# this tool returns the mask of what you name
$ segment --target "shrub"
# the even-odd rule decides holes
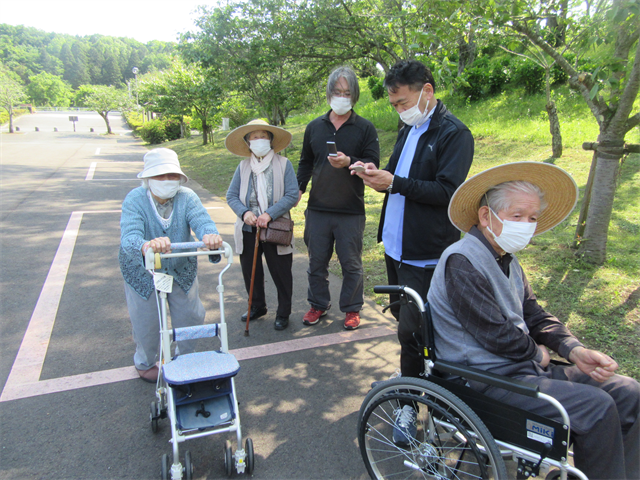
[[[170,141],[175,140],[180,138],[181,134],[180,120],[173,118],[168,118],[166,119],[162,119],[164,127],[164,131],[166,140]]]
[[[146,142],[150,144],[157,144],[161,143],[167,139],[165,132],[165,127],[164,123],[162,119],[156,119],[145,123],[143,126],[138,129],[138,133],[142,139]]]
[[[384,97],[386,92],[383,86],[383,79],[374,76],[370,76],[367,80],[367,84],[372,96],[373,100],[377,100]]]
[[[519,61],[514,74],[514,80],[517,85],[523,86],[527,94],[531,95],[543,92],[545,83],[545,72],[543,68],[531,61]]]

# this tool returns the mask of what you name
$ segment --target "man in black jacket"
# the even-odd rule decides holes
[[[328,77],[326,96],[331,110],[310,122],[306,127],[297,174],[300,196],[306,191],[309,179],[312,183],[305,217],[304,241],[308,248],[309,260],[308,278],[309,282],[308,297],[310,309],[303,318],[304,325],[316,325],[331,307],[328,274],[328,265],[335,248],[342,270],[343,278],[339,302],[339,309],[345,313],[344,328],[352,331],[360,326],[359,312],[364,302],[363,287],[362,247],[365,224],[364,187],[362,180],[350,174],[349,166],[357,162],[379,166],[379,146],[377,132],[372,123],[356,114],[352,107],[357,103],[359,96],[358,79],[350,67],[338,67]],[[328,149],[328,141],[336,148],[334,154]]]
[[[426,300],[434,266],[443,251],[450,245],[460,239],[460,234],[448,219],[447,208],[455,189],[465,181],[473,159],[474,141],[470,130],[449,111],[441,101],[435,98],[435,82],[431,73],[421,62],[411,60],[398,62],[389,70],[384,82],[392,106],[396,109],[405,125],[400,131],[388,165],[380,171],[372,164],[365,164],[366,170],[355,174],[361,177],[366,185],[380,192],[386,192],[379,225],[378,240],[384,243],[389,285],[405,285],[414,289]],[[399,323],[398,336],[401,347],[401,372],[403,376],[419,377],[423,372],[422,354],[416,338],[420,333],[420,315],[415,306],[393,306],[390,310]],[[391,302],[397,301],[398,297],[391,295]]]

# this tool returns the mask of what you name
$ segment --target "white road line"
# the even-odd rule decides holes
[[[92,162],[90,165],[90,166],[85,179],[86,181],[93,180],[93,178],[97,164],[97,162]]]
[[[97,147],[94,155],[97,156],[100,154],[101,149],[99,146],[98,149]]]

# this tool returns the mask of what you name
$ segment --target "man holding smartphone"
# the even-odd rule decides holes
[[[331,305],[328,276],[328,265],[335,248],[342,269],[343,279],[339,303],[340,310],[345,313],[344,329],[352,331],[360,326],[359,312],[364,302],[363,287],[362,247],[365,222],[364,185],[361,179],[351,174],[349,167],[357,162],[379,165],[379,146],[377,132],[372,123],[356,114],[352,109],[359,97],[358,78],[350,67],[339,67],[330,74],[327,84],[326,97],[332,110],[308,123],[305,131],[302,151],[297,173],[300,198],[306,189],[310,179],[312,184],[305,216],[304,240],[309,254],[308,281],[308,298],[310,309],[303,318],[304,325],[315,325],[326,314]]]
[[[457,187],[465,181],[472,162],[474,151],[474,139],[469,129],[447,109],[443,103],[435,98],[435,82],[431,73],[420,61],[405,60],[397,63],[387,73],[384,82],[391,103],[405,125],[400,131],[388,164],[383,170],[372,164],[366,164],[364,172],[352,174],[363,179],[365,185],[385,194],[379,226],[378,240],[384,243],[388,280],[389,285],[404,285],[412,288],[426,300],[434,268],[443,251],[460,238],[460,233],[449,220],[447,211],[450,199]],[[415,306],[394,304],[390,310],[398,322],[398,337],[401,347],[401,376],[419,377],[423,373],[424,363],[418,340],[421,317]],[[398,300],[398,295],[390,295],[392,303]]]

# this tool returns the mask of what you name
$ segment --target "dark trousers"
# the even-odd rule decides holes
[[[291,314],[293,281],[292,276],[292,254],[278,255],[277,245],[259,242],[252,301],[252,307],[261,308],[266,306],[264,279],[264,270],[261,256],[264,255],[268,268],[277,290],[278,301],[277,316],[287,317]],[[254,227],[251,232],[243,231],[243,252],[240,256],[240,262],[247,292],[249,294],[255,244],[256,231]]]
[[[402,376],[419,377],[424,371],[423,351],[420,347],[421,339],[421,315],[419,309],[413,304],[400,306],[395,304],[390,310],[398,322],[398,337],[401,348],[401,355],[400,362]],[[399,262],[385,254],[385,260],[387,268],[388,285],[403,285],[414,289],[425,302],[433,274],[433,269],[417,267]],[[399,295],[390,295],[390,303],[399,300]]]
[[[597,382],[574,366],[556,366],[552,364],[544,369],[534,362],[523,362],[504,367],[495,372],[539,385],[540,391],[553,397],[561,403],[570,417],[575,465],[591,479],[640,479],[639,463],[640,451],[640,386],[638,382],[628,377],[617,375],[602,383]],[[526,410],[557,420],[562,421],[556,409],[546,401],[516,394],[491,386],[483,392],[491,397]],[[472,387],[482,390],[486,389],[473,382]]]
[[[365,222],[365,215],[340,214],[307,210],[305,214],[305,222],[304,241],[308,248],[309,260],[308,279],[309,283],[308,294],[308,301],[312,307],[324,311],[328,310],[331,304],[328,275],[328,266],[334,251],[334,245],[342,270],[343,277],[339,305],[342,312],[357,312],[361,310],[364,302],[363,289],[363,272],[362,259],[363,237]]]

